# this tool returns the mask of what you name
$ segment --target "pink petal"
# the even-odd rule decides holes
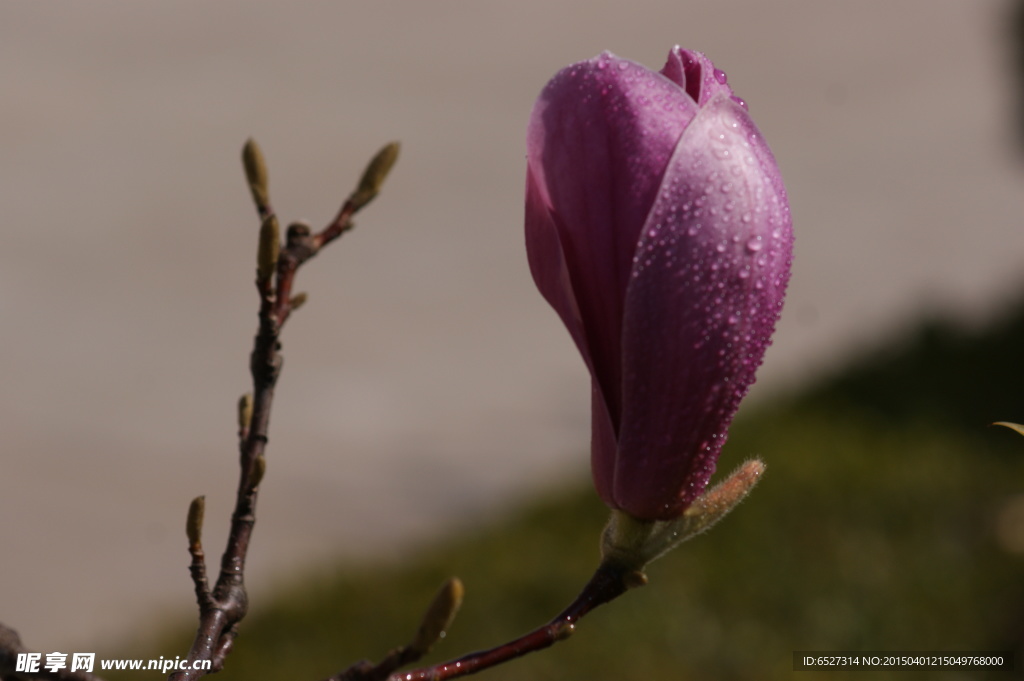
[[[532,207],[527,214],[527,247],[537,285],[565,319],[576,316],[579,322],[566,322],[585,355],[605,401],[613,427],[617,430],[621,404],[621,328],[626,286],[636,243],[673,148],[697,108],[693,100],[671,81],[635,63],[607,53],[564,69],[551,80],[534,107],[528,130],[528,172],[534,183],[532,202],[545,204],[551,219],[538,219],[540,211]],[[567,277],[555,279],[541,263],[551,258],[537,251],[550,249],[553,239],[547,232],[556,231]],[[557,301],[566,297],[553,289],[569,287],[575,297],[576,311]],[[578,323],[583,332],[572,330]]]
[[[676,517],[704,489],[726,437],[727,428],[741,400],[753,382],[779,314],[788,277],[792,245],[791,222],[785,193],[774,159],[745,110],[722,91],[692,121],[679,142],[656,201],[641,234],[625,305],[623,349],[623,411],[620,423],[613,496],[616,505],[641,519]]]

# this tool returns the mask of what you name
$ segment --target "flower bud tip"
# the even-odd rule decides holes
[[[438,640],[444,636],[446,631],[451,625],[462,603],[464,592],[464,586],[459,578],[453,577],[445,582],[438,591],[423,617],[421,624],[413,641],[409,647],[421,654],[426,654]]]
[[[186,531],[190,546],[194,549],[198,549],[201,544],[201,536],[205,507],[205,496],[200,496],[193,499],[189,507],[186,526]]]
[[[268,180],[268,175],[264,158],[261,149],[253,138],[249,138],[243,148],[242,158],[247,180],[254,202],[261,213],[266,211],[269,203]]]
[[[391,142],[383,147],[370,162],[364,172],[357,188],[348,200],[353,204],[355,210],[359,210],[377,196],[388,174],[396,162],[401,145],[397,142]]]

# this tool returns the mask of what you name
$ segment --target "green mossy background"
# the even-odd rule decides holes
[[[937,320],[850,363],[847,369],[793,395],[740,414],[720,463],[725,472],[753,454],[768,463],[768,473],[749,499],[712,531],[691,541],[649,567],[650,584],[592,612],[565,643],[480,674],[483,679],[745,680],[850,678],[851,671],[792,671],[794,650],[923,651],[1012,650],[1024,666],[1024,556],[1001,543],[997,529],[1007,505],[1024,496],[1024,437],[987,425],[996,420],[1024,420],[1024,306],[1012,315],[982,332],[969,332]],[[371,565],[344,565],[298,578],[271,601],[255,602],[220,679],[315,680],[332,675],[362,657],[376,658],[412,637],[420,614],[443,579],[456,574],[466,583],[466,600],[457,620],[429,660],[437,661],[503,642],[546,621],[568,603],[596,566],[598,537],[607,513],[585,480],[579,486],[531,504],[497,524],[395,560]],[[956,671],[873,671],[871,680],[1019,678],[1015,673]],[[188,649],[192,626],[186,623],[152,645],[153,657]]]

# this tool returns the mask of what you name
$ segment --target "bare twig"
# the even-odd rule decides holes
[[[303,222],[289,225],[282,246],[277,218],[270,203],[265,162],[257,145],[250,139],[242,153],[246,174],[261,223],[257,263],[256,285],[260,300],[258,329],[249,362],[254,389],[239,400],[238,425],[240,474],[229,535],[216,582],[211,589],[201,537],[204,505],[202,496],[192,501],[186,526],[191,560],[190,571],[199,608],[199,625],[184,668],[170,675],[171,681],[191,681],[222,669],[249,606],[244,581],[245,563],[254,526],[258,488],[265,474],[270,413],[276,384],[282,365],[280,333],[291,313],[305,301],[305,294],[292,294],[293,281],[300,266],[353,227],[352,217],[379,193],[380,187],[397,156],[398,144],[386,145],[369,164],[356,190],[348,197],[333,220],[316,234]],[[643,573],[614,558],[606,558],[573,602],[549,623],[502,645],[429,667],[396,674],[397,670],[421,659],[449,626],[462,600],[462,584],[455,578],[445,583],[429,607],[412,642],[391,651],[378,664],[363,660],[325,681],[440,681],[472,674],[549,646],[572,635],[579,620],[597,606],[615,599],[630,588],[647,583]],[[80,672],[15,672],[17,655],[26,652],[16,632],[0,625],[0,681],[22,681],[39,678],[60,681],[102,681],[99,676]],[[195,668],[198,661],[210,661],[210,670]]]
[[[493,648],[468,654],[459,658],[429,667],[405,672],[393,673],[402,665],[396,655],[402,650],[393,651],[377,666],[363,660],[326,681],[434,681],[442,681],[476,673],[532,652],[539,651],[567,638],[574,633],[576,623],[593,609],[616,598],[629,589],[646,584],[646,576],[641,572],[627,568],[616,562],[607,560],[602,563],[574,601],[549,623],[525,635]]]
[[[593,609],[616,598],[632,587],[646,584],[646,576],[642,573],[625,569],[615,563],[605,561],[599,567],[575,600],[561,613],[547,624],[519,638],[488,650],[474,652],[454,660],[423,669],[392,675],[388,681],[441,681],[475,673],[529,653],[541,650],[567,638],[574,633],[576,623]]]
[[[250,138],[243,150],[243,166],[261,224],[257,262],[256,285],[260,300],[258,329],[249,361],[254,390],[239,401],[239,422],[240,476],[227,544],[222,556],[220,573],[211,590],[201,538],[203,497],[193,500],[188,516],[187,530],[191,560],[190,571],[199,608],[199,625],[188,657],[189,669],[175,672],[169,678],[175,681],[189,681],[221,669],[237,635],[238,625],[248,610],[248,599],[244,584],[245,563],[254,525],[258,487],[264,475],[270,413],[276,384],[282,365],[280,331],[291,313],[306,301],[305,294],[291,295],[294,278],[301,265],[354,226],[350,219],[376,196],[398,155],[398,143],[387,144],[369,163],[359,183],[332,221],[315,235],[306,224],[294,223],[288,228],[282,248],[277,219],[269,198],[267,168],[260,148]],[[15,672],[17,656],[28,652],[15,631],[0,624],[0,681],[34,678],[56,679],[60,681],[102,681],[98,676],[81,672]],[[403,665],[414,662],[423,652],[407,646],[399,656]],[[197,661],[211,661],[212,670],[194,670]]]
[[[392,650],[376,666],[367,660],[361,660],[342,672],[326,681],[383,681],[399,668],[415,663],[425,655],[439,639],[443,637],[461,605],[464,590],[461,581],[457,578],[452,578],[444,583],[425,613],[415,636],[409,644]]]
[[[244,568],[254,524],[258,487],[265,471],[264,454],[268,440],[269,421],[275,386],[282,367],[280,332],[291,312],[302,300],[291,295],[293,281],[299,267],[326,245],[354,227],[350,219],[366,202],[359,205],[349,198],[332,221],[316,235],[305,224],[295,223],[288,228],[284,245],[280,247],[276,217],[269,198],[266,168],[259,147],[250,139],[243,151],[243,162],[261,223],[256,284],[260,299],[259,324],[250,359],[253,387],[251,400],[245,396],[239,405],[240,477],[227,545],[222,557],[220,574],[211,592],[207,581],[202,549],[190,519],[190,552],[193,559],[191,571],[200,609],[199,626],[188,656],[189,663],[210,659],[213,671],[219,671],[232,647],[238,624],[248,611],[248,599],[244,584]],[[191,668],[171,674],[172,681],[192,681],[210,672]],[[374,158],[354,196],[363,188],[372,169],[378,161]],[[374,189],[378,191],[383,178],[378,167]],[[386,148],[397,154],[397,144]]]

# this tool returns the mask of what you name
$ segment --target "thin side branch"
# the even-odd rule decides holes
[[[493,648],[468,654],[459,658],[430,667],[404,672],[393,673],[397,667],[385,663],[397,662],[391,654],[377,666],[363,661],[324,681],[428,681],[442,681],[476,673],[524,655],[547,648],[573,634],[577,622],[593,609],[618,597],[629,589],[646,584],[646,576],[642,573],[628,569],[613,561],[604,561],[572,603],[547,624],[534,630],[523,636]],[[389,675],[381,674],[386,668]]]
[[[327,245],[352,228],[351,217],[363,206],[354,204],[351,198],[344,203],[335,218],[320,233],[312,234],[307,224],[295,223],[288,228],[284,245],[279,249],[275,215],[266,187],[266,170],[257,146],[250,139],[243,154],[247,175],[260,219],[264,226],[261,230],[256,285],[260,300],[259,323],[250,360],[253,385],[251,403],[246,396],[240,406],[239,429],[240,475],[227,546],[222,556],[220,574],[211,592],[208,584],[202,549],[198,542],[191,542],[192,567],[191,572],[200,608],[199,626],[188,656],[189,663],[210,659],[212,670],[191,669],[176,672],[169,677],[173,681],[193,681],[208,673],[219,671],[232,648],[238,625],[248,611],[248,598],[244,583],[245,563],[254,526],[258,487],[265,470],[264,454],[268,440],[269,423],[275,388],[282,366],[280,333],[293,308],[292,286],[299,267]]]

